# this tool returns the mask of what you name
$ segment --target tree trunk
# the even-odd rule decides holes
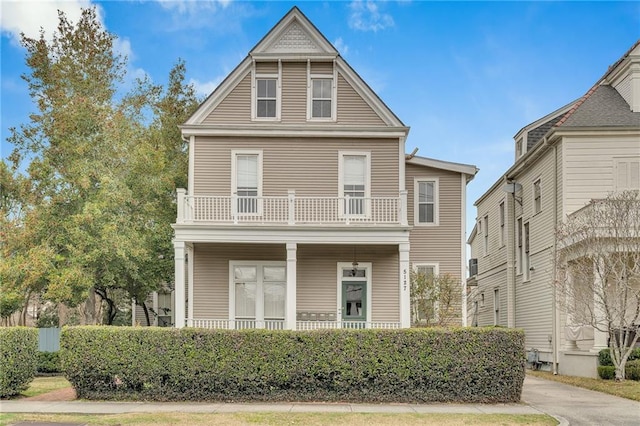
[[[84,305],[84,325],[97,325],[96,308],[96,291],[94,287],[89,289],[89,293]]]
[[[142,307],[144,312],[147,324],[147,326],[151,326],[149,312],[145,302],[143,301],[141,304]]]

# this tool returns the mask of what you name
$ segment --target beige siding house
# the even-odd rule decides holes
[[[471,247],[471,262],[478,265],[467,282],[469,295],[468,316],[471,325],[498,325],[525,329],[529,360],[540,366],[565,374],[596,377],[597,351],[607,346],[607,334],[568,319],[554,290],[554,261],[558,248],[555,241],[555,227],[574,212],[611,193],[624,190],[640,190],[640,44],[636,43],[583,97],[526,126],[515,135],[515,164],[483,195],[476,201],[477,221],[468,241]]]
[[[465,203],[466,185],[477,173],[476,167],[404,154],[409,130],[345,61],[321,33],[295,7],[259,42],[180,129],[189,146],[188,189],[178,190],[174,243],[175,253],[175,281],[172,320],[176,327],[299,329],[336,328],[398,328],[410,326],[409,272],[412,264],[433,266],[435,273],[449,273],[460,280],[458,325],[465,321]]]

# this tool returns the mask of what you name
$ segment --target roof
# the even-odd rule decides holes
[[[609,85],[599,85],[593,87],[574,108],[563,117],[557,125],[557,127],[625,127],[640,126],[640,112],[632,112],[627,103],[617,90]]]
[[[418,156],[407,156],[405,162],[409,164],[428,167],[461,173],[465,174],[473,178],[479,170],[475,165],[471,165],[451,162]]]

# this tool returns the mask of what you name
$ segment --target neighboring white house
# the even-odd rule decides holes
[[[477,221],[469,239],[473,268],[468,284],[470,291],[468,316],[470,325],[499,325],[524,329],[530,360],[546,369],[556,367],[561,374],[596,377],[597,352],[607,346],[607,335],[589,327],[567,321],[551,284],[554,280],[553,261],[556,253],[555,228],[569,215],[583,208],[593,200],[606,197],[609,193],[630,189],[640,190],[640,46],[639,41],[613,65],[583,97],[526,126],[515,135],[515,162],[492,187],[476,201]]]

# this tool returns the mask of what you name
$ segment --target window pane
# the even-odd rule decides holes
[[[234,269],[234,277],[235,281],[240,282],[255,282],[257,279],[257,271],[255,266],[236,266]]]
[[[344,185],[365,185],[365,174],[366,160],[365,156],[345,155],[343,160],[344,162]]]
[[[244,155],[237,155],[236,159],[237,163],[237,188],[253,188],[257,189],[258,183],[258,155],[254,154]]]
[[[434,202],[434,182],[419,182],[419,202]]]
[[[434,221],[434,205],[432,204],[420,204],[419,207],[419,222],[422,223],[433,223]]]
[[[236,317],[245,318],[255,318],[256,296],[256,283],[236,283],[235,288],[235,309]]]
[[[331,118],[331,100],[314,100],[312,104],[312,116],[316,118]]]
[[[257,109],[257,117],[275,117],[276,105],[276,100],[258,100]]]
[[[272,282],[273,281],[284,282],[286,279],[286,271],[285,267],[279,266],[265,266],[263,269],[264,280]]]
[[[284,318],[285,312],[285,298],[286,286],[284,282],[268,282],[270,283],[264,282],[264,313],[265,319],[279,319]]]
[[[276,98],[276,79],[257,79],[257,98]]]
[[[436,275],[435,274],[435,269],[433,266],[429,266],[421,265],[416,268],[417,272],[423,274],[428,277]]]

